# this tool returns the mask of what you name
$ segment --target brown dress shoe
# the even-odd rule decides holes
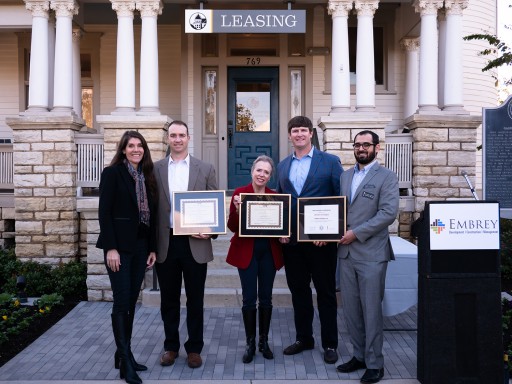
[[[169,366],[173,365],[175,361],[178,356],[178,352],[172,351],[165,351],[160,360],[160,364],[163,366]]]
[[[202,359],[199,353],[188,353],[187,362],[188,366],[191,368],[197,368],[201,366],[202,364]]]

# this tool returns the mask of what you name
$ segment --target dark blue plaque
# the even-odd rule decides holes
[[[483,155],[484,160],[483,167],[483,189],[484,199],[499,201],[501,209],[512,211],[512,96],[509,96],[507,100],[499,107],[495,108],[483,108]]]

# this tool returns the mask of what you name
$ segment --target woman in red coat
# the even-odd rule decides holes
[[[275,192],[266,187],[274,171],[274,163],[270,157],[263,155],[254,160],[251,170],[252,182],[248,185],[238,188],[234,191],[231,201],[228,228],[235,233],[232,238],[226,261],[230,264],[238,268],[242,289],[242,295],[243,299],[242,312],[246,335],[246,348],[243,358],[243,363],[249,363],[253,360],[256,349],[255,341],[256,335],[256,317],[257,311],[256,302],[258,299],[259,315],[259,340],[258,347],[264,358],[273,360],[273,353],[269,347],[268,340],[272,310],[272,290],[276,273],[283,265],[281,246],[277,238],[253,237],[238,237],[239,223],[239,217],[240,193],[255,193],[262,194]]]

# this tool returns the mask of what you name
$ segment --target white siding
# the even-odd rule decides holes
[[[481,69],[486,65],[487,59],[478,55],[478,52],[489,47],[486,41],[465,41],[464,46],[463,55],[465,108],[473,114],[481,115],[482,107],[496,106],[497,100],[497,92],[494,86],[494,80],[491,73],[487,72],[482,72]],[[463,36],[478,33],[496,33],[496,6],[494,0],[471,0],[468,7],[463,14]]]
[[[103,115],[108,115],[115,109],[116,97],[116,50],[117,30],[116,26],[112,26],[98,26],[94,28],[94,31],[101,31],[103,34],[101,38],[100,49],[100,67],[99,71],[100,75],[100,111],[96,114]]]
[[[465,108],[472,114],[477,115],[481,115],[483,107],[492,107],[497,105],[497,90],[494,85],[495,81],[492,77],[492,73],[488,71],[482,73],[481,69],[485,66],[488,59],[478,55],[478,52],[488,47],[487,41],[469,41],[464,43],[463,61],[464,65],[464,84]],[[464,36],[476,33],[485,33],[496,34],[496,5],[495,0],[471,0],[468,7],[464,12],[464,21],[463,34]],[[476,189],[481,191],[482,185],[482,151],[476,151]],[[482,125],[477,129],[477,145],[482,144]]]
[[[160,110],[162,114],[170,116],[174,119],[180,117],[181,105],[181,38],[179,26],[160,26],[158,30],[159,68],[159,94]],[[116,62],[117,26],[95,26],[94,31],[102,31],[100,54],[100,61],[101,105],[99,114],[109,114],[116,108]],[[135,49],[136,107],[139,108],[140,82],[140,27],[134,27]]]
[[[170,116],[173,119],[181,119],[181,63],[182,59],[181,54],[181,28],[178,24],[171,26],[162,26],[158,28],[159,52],[159,81],[160,109],[162,114]]]
[[[0,138],[12,138],[12,130],[5,122],[6,116],[17,116],[19,113],[19,109],[18,58],[18,45],[17,36],[11,32],[0,33],[0,51],[1,53],[0,68]]]

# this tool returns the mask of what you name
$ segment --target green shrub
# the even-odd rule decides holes
[[[87,264],[77,261],[72,261],[68,263],[63,263],[53,268],[49,265],[45,264],[41,264],[33,261],[22,262],[16,259],[14,250],[0,250],[0,292],[4,292],[13,295],[17,295],[16,281],[17,277],[23,275],[26,279],[27,285],[25,289],[26,294],[30,297],[39,297],[43,295],[56,293],[62,296],[66,299],[79,300],[87,300],[87,288],[86,284],[87,270]]]
[[[503,278],[512,281],[512,220],[508,219],[501,219],[500,224],[501,236],[500,240],[501,240],[500,250],[501,256],[501,274]]]
[[[0,345],[5,342],[11,337],[21,333],[23,330],[28,328],[33,318],[41,316],[41,313],[31,313],[28,307],[21,306],[19,302],[12,296],[8,294],[2,294],[0,300]]]
[[[50,312],[53,307],[57,305],[62,305],[64,300],[64,299],[60,294],[54,293],[52,294],[46,295],[42,295],[39,299],[34,302],[34,305],[37,305],[41,313],[44,313],[45,311]]]
[[[502,321],[503,337],[503,341],[504,353],[512,358],[512,302],[506,299],[502,299]],[[509,359],[509,370],[512,370],[512,359]]]
[[[17,271],[21,270],[21,262],[16,258],[13,247],[12,249],[0,249],[0,288],[4,287],[7,283],[14,279],[14,284],[17,275]],[[1,293],[5,291],[5,289],[0,289]]]
[[[50,293],[54,292],[54,282],[51,275],[51,265],[41,264],[33,261],[21,262],[20,266],[15,275],[10,278],[4,286],[2,290],[4,292],[15,294],[17,293],[16,282],[17,276],[24,276],[26,279],[26,285],[25,292],[30,297],[37,297],[46,293]]]
[[[87,271],[87,267],[86,263],[75,261],[68,262],[70,263],[61,264],[56,268],[52,270],[52,275],[55,287],[54,291],[66,298],[73,298],[81,300],[87,300],[87,288],[86,283]]]

